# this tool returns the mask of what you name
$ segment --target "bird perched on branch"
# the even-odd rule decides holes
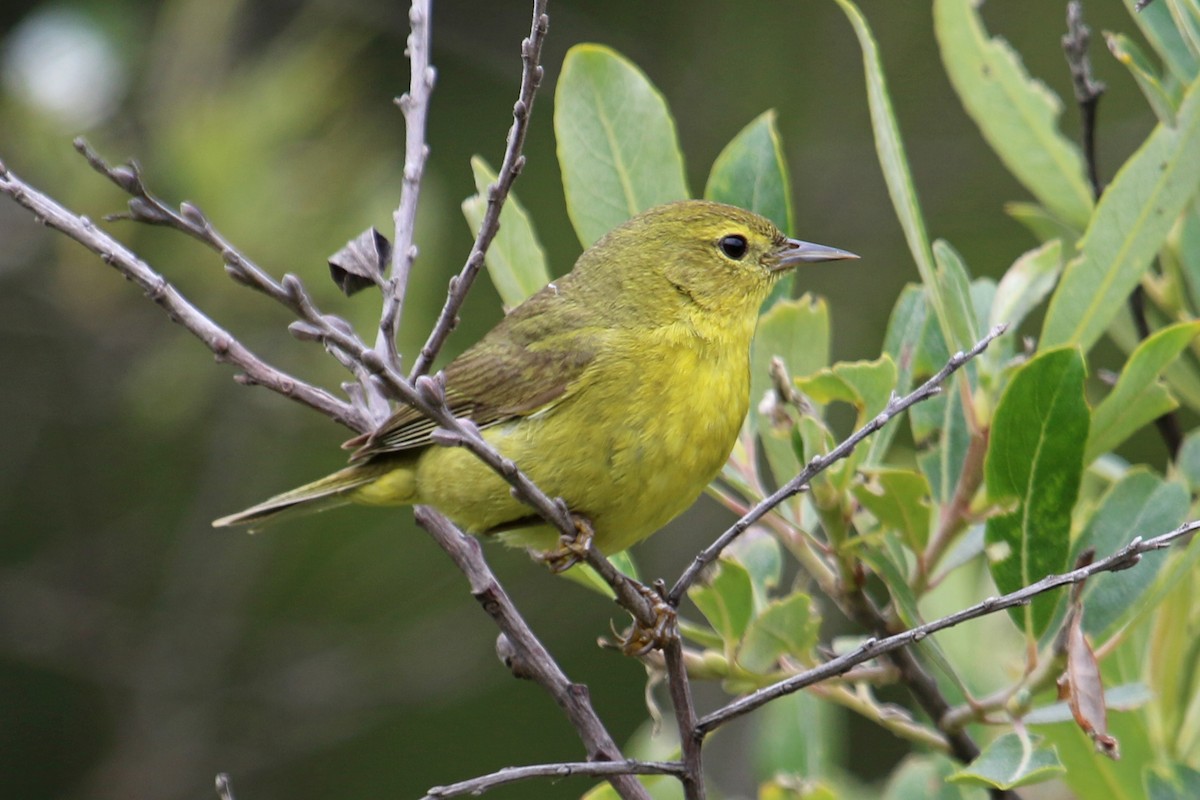
[[[761,306],[779,277],[800,264],[858,257],[842,250],[788,238],[767,219],[742,209],[706,201],[682,201],[653,208],[628,220],[584,251],[571,271],[519,304],[484,337],[444,368],[445,399],[453,415],[472,422],[499,453],[512,460],[550,497],[562,497],[573,514],[588,520],[601,553],[615,553],[645,538],[689,507],[721,468],[731,452],[749,404],[749,348]],[[471,534],[502,534],[511,543],[539,549],[553,548],[558,534],[512,494],[508,482],[463,447],[442,447],[432,441],[437,424],[415,409],[404,406],[375,431],[349,440],[350,466],[213,523],[261,527],[290,511],[313,511],[348,503],[434,506]]]

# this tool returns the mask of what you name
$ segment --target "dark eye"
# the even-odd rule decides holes
[[[748,248],[747,240],[742,235],[727,235],[719,240],[718,245],[721,251],[728,257],[734,260],[740,260],[746,255]]]

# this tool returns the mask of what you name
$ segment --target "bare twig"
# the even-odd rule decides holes
[[[530,34],[522,43],[523,70],[519,95],[513,109],[514,120],[508,135],[506,151],[495,183],[487,189],[487,208],[468,259],[459,274],[451,279],[447,299],[436,323],[421,350],[410,373],[410,380],[427,373],[445,341],[457,323],[457,315],[467,293],[485,262],[486,252],[498,230],[500,212],[514,182],[524,167],[525,158],[522,152],[535,97],[544,73],[539,61],[549,22],[546,10],[548,0],[534,0]]]
[[[703,777],[702,738],[697,735],[697,718],[693,702],[691,687],[683,657],[682,643],[677,624],[673,624],[663,648],[668,686],[674,709],[680,738],[683,770],[679,777],[687,800],[703,800],[706,795]]]
[[[1048,576],[1026,587],[1000,597],[993,597],[975,605],[900,633],[880,639],[870,639],[858,648],[801,674],[786,679],[745,696],[700,719],[696,727],[699,735],[706,735],[728,721],[744,715],[779,697],[792,693],[834,675],[842,674],[850,668],[882,655],[913,644],[938,631],[1005,609],[1029,603],[1036,596],[1058,587],[1079,582],[1101,572],[1115,572],[1133,567],[1139,562],[1142,554],[1169,547],[1178,540],[1200,529],[1199,520],[1189,522],[1170,532],[1145,540],[1137,536],[1127,545],[1112,555],[1082,568],[1061,574]]]
[[[940,371],[911,393],[903,397],[893,397],[884,410],[827,454],[815,456],[797,476],[752,508],[708,547],[699,553],[677,581],[668,594],[668,602],[677,605],[688,588],[699,576],[703,569],[716,560],[727,546],[748,528],[786,499],[804,490],[813,477],[837,461],[849,455],[864,439],[884,426],[894,417],[908,408],[939,393],[941,385],[948,377],[986,349],[990,342],[1003,333],[1008,327],[1002,324],[995,327],[969,351],[956,353]]]
[[[30,186],[0,163],[0,193],[6,194],[33,213],[41,222],[75,240],[143,289],[149,298],[161,307],[172,321],[179,323],[203,342],[215,355],[218,361],[231,363],[243,370],[242,382],[249,385],[260,385],[312,408],[354,431],[362,432],[371,429],[372,423],[360,410],[322,390],[269,365],[243,345],[236,338],[193,305],[161,275],[127,248],[93,223],[88,217],[76,214]]]
[[[414,510],[415,519],[427,530],[469,580],[472,593],[521,655],[521,663],[526,675],[543,687],[559,705],[577,730],[591,760],[617,762],[625,761],[616,744],[592,708],[587,687],[570,681],[521,616],[483,558],[479,541],[463,533],[441,514],[428,506],[417,506]],[[638,781],[625,772],[606,776],[617,792],[624,798],[648,799],[648,795]]]
[[[464,795],[475,796],[494,788],[519,781],[542,777],[560,779],[574,776],[607,777],[615,775],[680,775],[683,767],[677,762],[647,762],[628,759],[623,761],[607,762],[575,762],[533,765],[520,767],[508,767],[493,773],[453,784],[431,788],[421,800],[435,800]]]
[[[1107,88],[1102,82],[1095,80],[1087,52],[1090,40],[1090,30],[1083,22],[1083,9],[1081,0],[1070,0],[1067,9],[1067,33],[1062,38],[1062,45],[1071,74],[1075,97],[1081,112],[1081,131],[1089,177],[1094,197],[1098,198],[1102,191],[1098,172],[1095,142],[1095,121],[1099,100]]]
[[[288,273],[278,281],[226,239],[198,207],[189,202],[183,202],[177,211],[150,191],[143,178],[138,164],[132,161],[115,167],[109,164],[81,137],[74,140],[74,145],[92,168],[131,196],[127,213],[109,215],[108,219],[124,219],[171,228],[191,236],[220,255],[230,278],[242,285],[264,294],[290,310],[299,320],[288,329],[298,338],[317,341],[359,380],[367,394],[360,403],[356,396],[354,406],[375,426],[388,415],[387,405],[368,395],[377,391],[369,378],[371,371],[366,369],[359,354],[367,348],[348,322],[336,316],[322,312],[299,278]],[[387,382],[388,395],[396,395]]]
[[[409,13],[411,31],[407,41],[407,53],[410,63],[410,89],[395,100],[405,118],[405,161],[400,202],[394,213],[394,241],[391,270],[384,287],[383,306],[376,345],[376,350],[394,370],[400,372],[400,358],[396,346],[396,336],[411,268],[417,254],[414,242],[415,225],[421,182],[429,149],[426,140],[426,121],[430,97],[437,74],[430,63],[431,0],[413,0]]]

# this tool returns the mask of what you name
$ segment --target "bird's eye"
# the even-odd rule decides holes
[[[740,235],[728,235],[723,237],[718,241],[718,245],[721,251],[728,257],[734,260],[740,260],[746,255],[748,248],[748,244],[746,238]]]

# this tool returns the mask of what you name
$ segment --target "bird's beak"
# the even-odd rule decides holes
[[[777,251],[777,257],[771,269],[776,272],[791,269],[803,263],[808,263],[860,258],[856,254],[837,248],[795,239],[788,239],[784,247]]]

